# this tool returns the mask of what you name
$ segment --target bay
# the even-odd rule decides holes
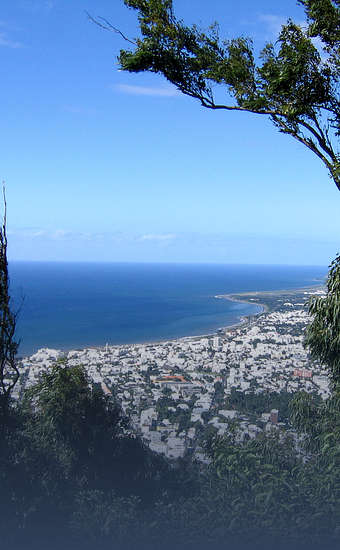
[[[216,299],[215,295],[252,291],[291,289],[323,283],[328,268],[317,266],[281,266],[201,264],[166,264],[23,262],[10,262],[11,293],[14,308],[19,309],[17,335],[21,341],[19,351],[20,356],[30,354],[42,347],[48,347],[67,350],[89,346],[97,346],[154,341],[212,333],[221,327],[235,324],[244,316],[258,313],[260,309],[255,305]]]

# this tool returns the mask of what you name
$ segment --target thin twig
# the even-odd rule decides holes
[[[108,20],[103,17],[98,16],[97,18],[94,17],[85,10],[85,12],[89,19],[90,20],[101,28],[108,31],[117,33],[118,34],[126,41],[136,46],[137,44],[136,42],[130,39],[126,36],[118,29],[111,24]]]

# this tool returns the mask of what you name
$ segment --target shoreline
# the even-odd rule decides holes
[[[254,291],[228,294],[216,295],[215,298],[220,299],[226,299],[232,302],[236,302],[241,303],[261,306],[263,309],[262,313],[269,311],[271,310],[268,305],[264,303],[247,300],[243,299],[243,296],[263,297],[288,296],[290,295],[295,296],[299,294],[303,294],[323,289],[325,285],[319,284],[311,286],[298,288],[299,289],[288,289],[269,291]],[[254,314],[255,316],[260,314]]]
[[[239,316],[239,320],[230,325],[223,326],[208,333],[185,336],[180,336],[158,340],[152,340],[137,342],[114,344],[107,343],[109,348],[116,348],[132,346],[159,345],[179,341],[197,340],[203,338],[207,338],[217,336],[221,336],[226,333],[249,322],[254,322],[261,315],[269,312],[271,309],[267,304],[243,299],[243,297],[253,296],[258,298],[265,297],[273,297],[296,295],[307,293],[324,289],[324,285],[319,283],[312,286],[291,289],[287,289],[264,291],[253,291],[238,293],[216,295],[212,298],[227,300],[231,302],[240,303],[255,306],[262,308],[259,312],[247,315],[243,315]],[[106,345],[93,345],[89,344],[81,347],[61,348],[50,348],[46,347],[38,348],[30,354],[22,354],[18,355],[18,360],[23,360],[35,354],[40,349],[55,349],[65,354],[71,351],[78,351],[86,349],[90,349],[105,350]]]

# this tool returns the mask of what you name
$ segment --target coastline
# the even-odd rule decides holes
[[[270,311],[270,307],[266,303],[260,302],[256,302],[254,298],[269,297],[290,296],[295,296],[301,294],[313,294],[313,291],[320,291],[324,289],[324,285],[320,284],[311,286],[294,289],[286,289],[270,291],[253,291],[238,293],[216,295],[215,298],[220,299],[226,299],[233,302],[243,303],[253,305],[260,305],[263,309],[262,313]],[[243,297],[254,297],[247,300]],[[255,314],[255,316],[260,314],[261,313]]]
[[[254,322],[260,315],[271,312],[272,310],[269,305],[265,303],[252,301],[244,299],[244,296],[264,297],[295,296],[300,294],[309,293],[313,294],[313,291],[323,290],[325,286],[319,283],[316,285],[294,289],[286,289],[270,291],[254,291],[221,295],[215,295],[214,298],[219,299],[224,299],[233,302],[259,306],[263,309],[257,313],[239,316],[239,321],[230,325],[224,326],[212,333],[204,334],[195,336],[181,337],[167,340],[167,341],[195,339],[217,336],[242,325],[248,322]],[[164,341],[159,341],[160,343]]]
[[[109,348],[118,348],[134,346],[157,345],[161,345],[170,342],[194,340],[198,340],[204,338],[211,338],[215,336],[220,336],[247,323],[256,322],[258,316],[276,310],[262,299],[278,299],[282,297],[294,296],[306,294],[313,294],[324,289],[324,285],[318,283],[317,285],[286,290],[287,289],[268,291],[254,291],[238,293],[216,295],[212,298],[227,300],[231,302],[241,303],[260,307],[261,311],[247,315],[240,315],[238,321],[211,331],[207,333],[154,340],[114,344],[107,343]],[[84,346],[65,347],[55,348],[44,348],[47,349],[56,349],[65,354],[70,351],[88,349],[93,349],[102,350],[106,348],[106,344],[102,345],[89,344]],[[37,350],[30,354],[21,354],[17,359],[24,359],[36,353]]]

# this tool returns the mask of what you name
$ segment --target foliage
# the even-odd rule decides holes
[[[239,111],[267,115],[281,132],[292,136],[318,156],[327,168],[336,185],[340,191],[340,174],[339,155],[336,144],[340,129],[339,90],[340,62],[340,17],[339,0],[299,0],[304,7],[309,24],[307,30],[290,20],[283,26],[275,44],[269,43],[264,46],[258,60],[251,40],[243,37],[226,40],[220,39],[218,24],[212,25],[208,31],[204,32],[194,25],[189,27],[175,17],[172,0],[124,0],[125,4],[138,12],[141,37],[134,40],[128,39],[104,19],[95,21],[102,27],[118,33],[135,46],[134,50],[120,50],[119,61],[122,69],[131,72],[149,71],[162,74],[184,94],[197,99],[206,108]],[[215,85],[223,85],[226,91],[227,101],[220,104],[215,97]],[[313,40],[320,39],[321,53]]]
[[[115,544],[124,544],[125,549],[128,543],[136,542],[140,537],[138,533],[140,514],[140,503],[138,497],[118,497],[114,491],[108,492],[96,490],[85,490],[78,493],[75,502],[74,509],[71,520],[72,530],[83,538],[85,533],[90,549],[94,544],[98,549],[98,544],[104,545],[107,544],[112,547],[112,540],[114,536]]]
[[[253,414],[257,415],[270,412],[271,409],[275,409],[279,410],[279,420],[282,422],[290,423],[290,404],[294,398],[294,394],[283,390],[279,392],[264,391],[259,393],[246,393],[232,388],[227,401],[227,407],[233,408],[244,414]],[[313,394],[310,398],[313,403],[318,404],[322,400],[318,396]]]
[[[87,540],[92,548],[94,541],[110,547],[113,540],[130,540],[133,533],[132,525],[134,520],[138,522],[141,514],[146,514],[161,497],[165,502],[176,499],[181,491],[192,494],[196,484],[193,473],[183,463],[180,471],[175,471],[163,457],[152,452],[132,433],[119,408],[112,398],[105,396],[100,388],[91,383],[84,368],[80,366],[71,367],[62,361],[43,374],[37,384],[26,391],[23,401],[9,407],[0,442],[0,528],[4,533],[3,541],[9,549],[24,541],[35,541],[35,548],[51,547],[50,538],[55,538],[55,548],[60,548],[66,540],[80,541],[83,548]]]
[[[296,395],[290,404],[292,421],[299,434],[302,434],[301,446],[306,450],[307,456],[322,468],[324,468],[332,479],[332,483],[334,490],[337,495],[337,504],[339,507],[340,497],[340,396],[339,388],[336,388],[330,397],[325,402],[318,404],[312,400],[310,395],[303,392]]]
[[[312,322],[308,328],[306,336],[306,343],[313,357],[319,360],[328,367],[329,373],[334,386],[340,386],[340,256],[338,255],[331,265],[330,270],[328,275],[326,296],[315,296],[311,298],[309,306],[309,312],[313,318]]]
[[[108,401],[103,394],[91,389],[87,375],[82,367],[67,368],[64,364],[58,363],[49,371],[42,374],[40,381],[26,392],[24,403],[27,413],[26,435],[30,440],[37,453],[45,460],[44,471],[48,476],[67,479],[70,475],[76,472],[80,479],[95,451],[97,445],[102,446],[102,441],[104,437],[112,440],[118,427],[119,415],[117,409],[109,410],[110,406]]]
[[[199,548],[266,549],[279,548],[314,549],[321,547],[334,550],[337,546],[337,527],[339,519],[336,490],[334,486],[332,473],[310,461],[306,463],[295,452],[294,440],[290,437],[284,437],[271,433],[245,443],[239,443],[232,432],[226,437],[212,436],[206,449],[212,461],[201,477],[200,493],[188,498],[183,494],[179,501],[159,504],[152,514],[153,530],[148,540],[170,540],[169,548]]]
[[[213,399],[214,403],[219,404],[217,405],[222,405],[224,398],[224,387],[221,381],[217,381],[214,385],[214,392]]]
[[[16,360],[16,356],[18,345],[15,339],[16,317],[11,308],[9,290],[9,278],[7,256],[6,212],[6,205],[5,190],[3,186],[4,214],[3,223],[0,229],[0,415],[6,414],[6,412],[11,393],[19,378],[19,370]]]
[[[299,3],[305,6],[308,19],[310,23],[309,32],[312,37],[320,36],[328,49],[331,50],[339,45],[340,29],[337,8],[339,8],[340,4],[339,0],[299,0]],[[340,60],[338,59],[338,64]]]
[[[170,416],[170,411],[168,411],[169,406],[170,407],[175,407],[176,409],[176,404],[175,400],[171,397],[171,391],[170,389],[169,393],[163,391],[163,396],[158,399],[156,403],[156,413],[157,411],[159,421],[162,421]]]
[[[212,435],[205,447],[211,461],[209,466],[196,468],[194,463],[182,460],[170,468],[166,460],[145,448],[137,438],[131,436],[117,406],[101,393],[100,388],[93,387],[82,367],[72,367],[59,363],[43,375],[38,383],[27,392],[23,404],[12,407],[0,449],[1,492],[0,497],[0,524],[7,547],[17,547],[19,542],[35,541],[35,548],[50,546],[51,537],[55,539],[55,548],[60,548],[66,540],[87,548],[112,548],[112,544],[124,549],[137,547],[156,548],[168,542],[169,548],[196,548],[203,544],[218,548],[227,541],[247,543],[255,538],[261,544],[276,542],[284,533],[285,541],[310,542],[333,540],[339,520],[337,509],[339,498],[339,430],[332,438],[320,436],[315,445],[307,447],[307,455],[296,454],[294,439],[273,433],[243,443],[239,442],[231,426],[229,435],[223,438]],[[294,422],[313,442],[317,434],[327,434],[334,423],[334,413],[339,418],[339,400],[315,407],[313,415],[295,413]],[[332,425],[326,422],[333,416]]]
[[[275,537],[280,532],[285,532],[286,540],[306,542],[316,538],[326,541],[328,533],[336,531],[339,515],[333,507],[338,497],[335,487],[330,482],[331,474],[314,461],[304,462],[296,453],[294,439],[275,432],[241,444],[236,442],[234,436],[212,439],[209,450],[213,461],[212,467],[217,477],[216,490],[224,495],[229,524],[229,529],[253,536],[260,533]]]

